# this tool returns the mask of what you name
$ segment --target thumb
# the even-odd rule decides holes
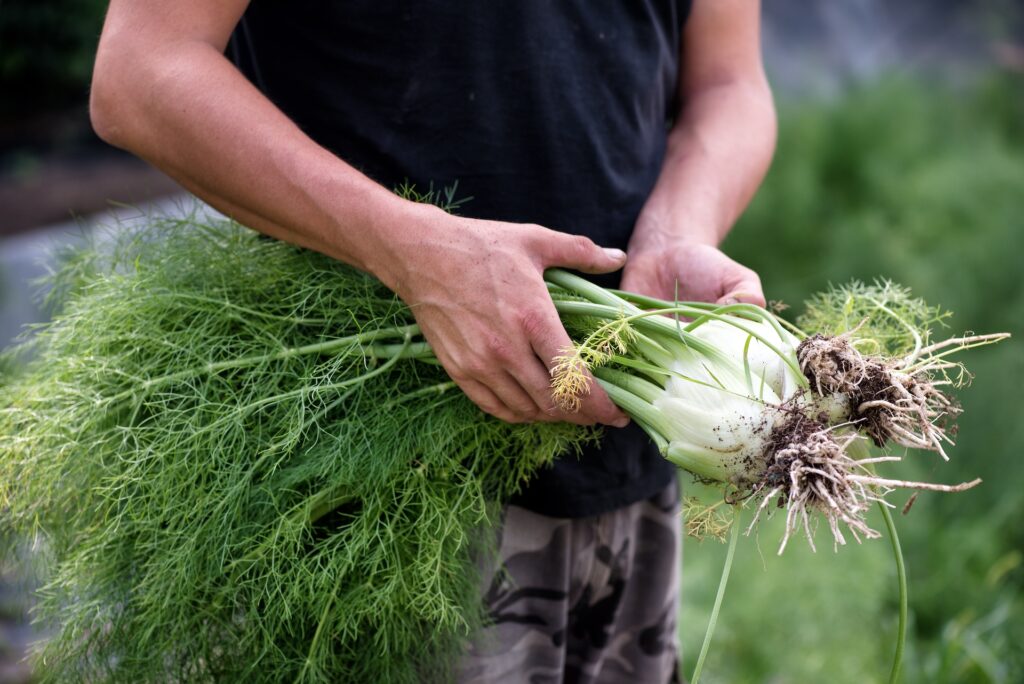
[[[542,252],[545,267],[566,267],[586,273],[596,274],[612,272],[622,268],[626,260],[626,253],[620,249],[600,247],[587,237],[578,235],[572,235],[555,231],[549,231]]]

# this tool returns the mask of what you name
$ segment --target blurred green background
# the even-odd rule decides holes
[[[1010,71],[990,73],[959,87],[901,77],[871,81],[825,99],[797,98],[781,102],[779,149],[765,185],[725,245],[727,252],[760,272],[768,296],[793,305],[792,314],[809,293],[852,279],[890,278],[954,312],[947,333],[1011,331],[1013,341],[963,355],[975,377],[973,385],[958,392],[964,408],[958,442],[947,465],[935,455],[911,452],[892,476],[951,483],[983,477],[984,485],[960,495],[922,493],[907,516],[896,515],[908,569],[911,622],[904,681],[916,683],[967,682],[1024,682],[1024,388],[1024,76]],[[832,550],[823,530],[816,555],[803,543],[791,544],[781,558],[774,555],[782,532],[777,519],[741,543],[703,682],[862,683],[886,681],[896,628],[896,581],[891,551],[885,538]],[[683,634],[688,672],[692,671],[724,559],[724,547],[713,541],[688,542],[685,548]],[[901,506],[908,493],[894,498]]]
[[[1024,54],[1019,0],[885,2],[838,0],[813,7],[801,0],[765,2],[766,62],[780,102],[780,138],[775,162],[764,186],[724,248],[761,273],[768,297],[791,304],[794,316],[809,293],[852,278],[890,277],[954,312],[948,333],[1011,331],[1014,341],[966,355],[975,383],[959,393],[964,407],[959,442],[948,465],[931,455],[910,454],[898,475],[951,483],[982,476],[983,486],[959,495],[922,494],[908,516],[898,515],[910,582],[911,626],[903,681],[910,683],[1024,683],[1024,223]],[[68,232],[66,227],[44,232],[29,230],[77,212],[96,211],[106,200],[135,201],[174,190],[164,179],[145,192],[135,185],[143,173],[138,162],[114,155],[91,134],[86,115],[88,76],[105,3],[97,0],[0,0],[0,239],[0,268],[0,345],[37,312],[26,308],[35,271],[25,265],[42,244]],[[885,682],[896,628],[896,584],[889,546],[885,538],[833,551],[821,533],[816,555],[798,542],[777,558],[780,520],[773,520],[742,540],[703,682],[789,684]],[[722,544],[686,542],[682,626],[687,673],[692,671],[726,552]],[[15,664],[29,638],[25,581],[13,568],[0,567],[0,682],[27,681],[30,673]]]

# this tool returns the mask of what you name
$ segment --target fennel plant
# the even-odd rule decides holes
[[[405,306],[373,278],[316,253],[265,239],[227,220],[154,218],[146,229],[118,236],[112,247],[85,250],[68,257],[54,279],[57,316],[28,336],[16,353],[28,360],[0,396],[0,514],[5,527],[38,540],[51,565],[38,613],[55,628],[42,648],[40,676],[49,681],[445,681],[466,639],[482,624],[478,568],[493,548],[500,506],[536,469],[594,439],[596,432],[566,424],[509,425],[483,415],[447,378]],[[731,501],[748,500],[761,516],[773,502],[787,509],[787,536],[801,528],[813,546],[812,516],[824,518],[837,543],[844,543],[842,524],[858,538],[878,535],[863,522],[864,510],[893,487],[960,489],[879,478],[871,470],[879,461],[850,448],[865,427],[876,442],[907,440],[941,451],[940,404],[889,397],[866,421],[857,373],[875,382],[911,380],[931,390],[956,379],[946,354],[999,336],[932,344],[908,294],[886,303],[874,289],[823,294],[811,337],[758,307],[659,301],[597,287],[566,272],[546,273],[554,303],[575,342],[552,371],[555,396],[572,409],[592,374],[671,459],[700,478],[721,483]]]

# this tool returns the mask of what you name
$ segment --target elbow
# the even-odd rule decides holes
[[[139,86],[145,79],[150,68],[149,56],[134,39],[126,36],[124,31],[113,31],[105,27],[97,52],[91,81],[89,101],[89,114],[92,127],[99,138],[111,145],[132,151],[132,138],[138,134],[130,129],[138,128],[142,113],[138,104],[144,99]]]
[[[119,79],[100,54],[97,59],[91,83],[89,103],[89,114],[92,127],[97,136],[109,144],[118,147],[124,147],[122,118],[120,105],[124,100],[124,95],[119,87]]]

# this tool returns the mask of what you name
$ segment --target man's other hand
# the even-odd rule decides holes
[[[764,307],[765,301],[759,277],[754,271],[732,260],[717,248],[706,243],[679,241],[655,250],[630,250],[621,286],[624,290],[671,301],[675,299],[726,304],[742,302]]]

